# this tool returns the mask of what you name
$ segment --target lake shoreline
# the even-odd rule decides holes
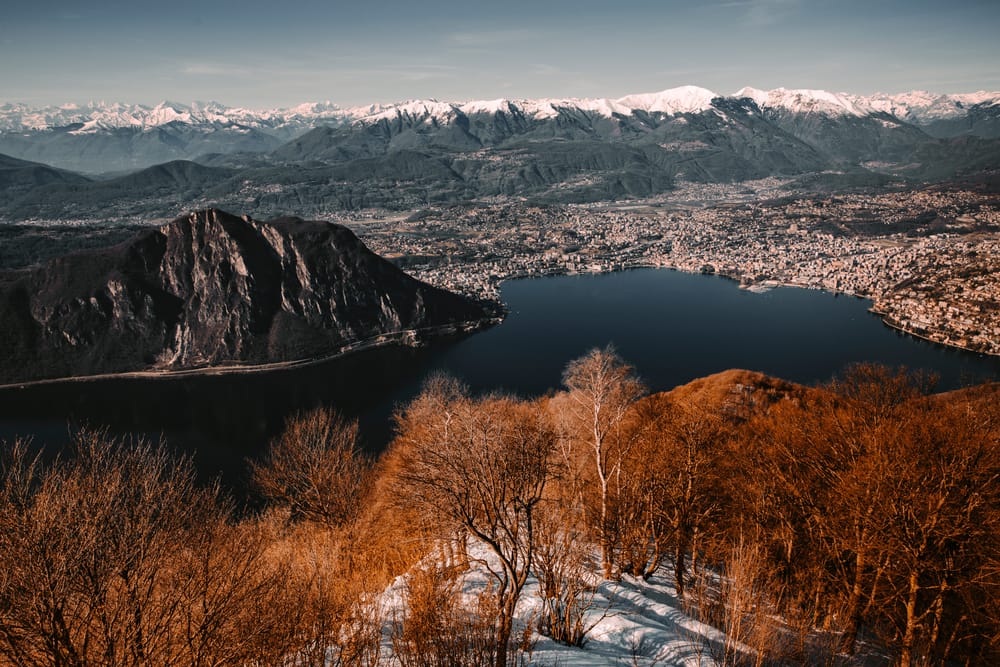
[[[993,358],[1000,358],[1000,352],[995,353],[939,339],[930,335],[923,335],[900,323],[893,321],[886,313],[879,309],[872,297],[847,291],[826,288],[809,284],[769,279],[755,282],[745,282],[739,277],[716,271],[709,272],[690,270],[673,265],[650,263],[629,263],[608,270],[582,271],[570,271],[559,269],[542,271],[537,273],[517,272],[499,279],[496,284],[497,292],[500,285],[510,280],[519,280],[563,276],[605,275],[635,270],[646,269],[667,270],[692,275],[716,276],[735,282],[741,290],[756,294],[762,294],[778,288],[793,288],[813,290],[837,296],[849,296],[869,303],[868,311],[878,316],[884,325],[891,329],[946,349],[952,349]],[[507,304],[501,303],[505,314]]]
[[[345,344],[330,354],[303,359],[257,364],[220,364],[172,370],[167,369],[157,370],[153,369],[50,378],[4,383],[0,384],[0,390],[21,389],[50,385],[131,379],[142,380],[173,380],[194,377],[245,375],[297,369],[323,364],[361,352],[392,346],[419,347],[431,341],[472,333],[502,323],[503,314],[469,321],[392,332]]]
[[[828,382],[852,363],[870,362],[938,374],[942,391],[1000,378],[1000,360],[930,343],[886,327],[861,299],[840,299],[816,289],[784,289],[765,294],[750,293],[720,276],[633,267],[637,270],[505,282],[502,296],[508,310],[501,326],[481,327],[475,334],[428,339],[424,345],[360,345],[336,358],[258,367],[232,367],[43,381],[30,386],[21,384],[0,388],[0,439],[28,438],[55,452],[72,443],[72,432],[79,427],[107,428],[116,435],[138,434],[195,456],[199,468],[207,477],[221,472],[238,487],[247,457],[259,456],[292,415],[319,407],[334,407],[349,420],[357,419],[366,451],[379,452],[393,439],[394,414],[418,395],[430,374],[445,373],[459,379],[474,396],[498,392],[529,398],[560,390],[565,365],[592,349],[612,344],[652,391],[662,391],[731,368],[743,368],[806,385]]]
[[[420,347],[433,339],[468,334],[502,324],[509,312],[509,306],[497,296],[489,299],[497,314],[479,319],[438,326],[404,330],[349,343],[329,354],[311,358],[259,364],[221,364],[173,370],[140,370],[0,383],[0,390],[5,390],[57,384],[126,379],[171,380],[195,377],[255,374],[309,367],[340,359],[359,352],[397,345],[408,347]],[[599,276],[647,269],[672,271],[689,275],[716,276],[736,283],[739,289],[755,294],[763,294],[779,288],[792,288],[812,290],[837,296],[849,296],[869,303],[868,312],[878,316],[883,325],[890,329],[942,348],[999,359],[1000,354],[993,354],[920,334],[903,325],[893,321],[875,305],[871,298],[849,292],[774,280],[746,283],[726,273],[689,271],[672,265],[637,263],[624,265],[608,270],[571,272],[563,270],[555,270],[536,273],[516,273],[498,280],[497,287],[509,281],[566,276]]]

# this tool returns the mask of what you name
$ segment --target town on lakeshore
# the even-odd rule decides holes
[[[642,267],[658,267],[726,276],[755,291],[783,285],[820,289],[865,298],[888,325],[932,341],[980,353],[1000,354],[1000,196],[979,192],[973,187],[939,186],[872,193],[788,194],[786,180],[771,178],[735,184],[686,184],[666,197],[610,203],[537,206],[507,199],[475,204],[432,207],[412,213],[369,211],[360,216],[332,212],[326,217],[350,226],[375,252],[392,259],[415,277],[439,286],[482,298],[499,299],[499,284],[506,279],[543,275],[604,272]]]

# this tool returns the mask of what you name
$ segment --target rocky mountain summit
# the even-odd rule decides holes
[[[426,336],[473,328],[489,322],[491,307],[417,281],[369,250],[351,231],[340,225],[289,217],[262,222],[211,209],[195,212],[108,249],[70,254],[36,269],[0,273],[0,345],[3,349],[0,382],[7,382],[143,370],[180,370],[222,365],[250,365],[301,360],[331,355],[350,347],[419,340]]]

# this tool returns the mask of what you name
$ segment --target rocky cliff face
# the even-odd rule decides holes
[[[425,333],[475,325],[488,316],[487,308],[464,297],[418,282],[367,249],[348,229],[334,224],[285,218],[262,222],[208,209],[178,219],[113,248],[65,256],[35,270],[0,273],[0,382],[149,369],[175,370],[230,363],[256,364],[304,359],[336,353],[345,344],[416,330]]]

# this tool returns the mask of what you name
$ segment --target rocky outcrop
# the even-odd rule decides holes
[[[0,273],[0,382],[141,370],[177,370],[224,364],[261,364],[328,356],[352,344],[381,342],[476,326],[490,317],[489,307],[415,280],[367,249],[348,228],[330,223],[283,218],[262,222],[212,209],[193,213],[113,248],[64,256],[34,270]]]

